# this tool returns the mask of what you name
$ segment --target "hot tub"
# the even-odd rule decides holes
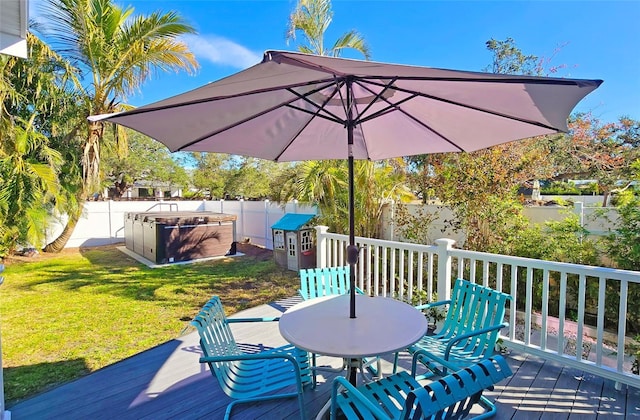
[[[235,254],[235,225],[237,217],[230,214],[207,212],[189,212],[175,211],[173,212],[149,212],[125,213],[124,222],[125,244],[126,248],[158,264],[172,263],[225,255]]]

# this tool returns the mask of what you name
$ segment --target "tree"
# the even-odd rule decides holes
[[[340,36],[328,50],[324,44],[324,35],[332,21],[333,17],[333,13],[330,0],[299,0],[296,7],[291,14],[289,18],[289,26],[287,32],[287,41],[295,41],[297,35],[301,34],[306,44],[298,44],[298,50],[305,53],[319,55],[324,55],[338,57],[346,49],[354,50],[360,53],[368,60],[370,56],[369,48],[364,39],[357,31],[351,30]]]
[[[272,195],[271,186],[271,178],[278,178],[278,174],[284,167],[282,164],[261,159],[246,157],[236,158],[229,162],[225,180],[224,191],[224,195],[231,198],[264,199]]]
[[[632,163],[640,157],[640,122],[622,116],[617,122],[604,123],[588,114],[579,114],[572,117],[569,122],[570,131],[565,135],[558,137],[550,157],[554,163],[555,172],[552,179],[558,180],[571,178],[594,179],[598,182],[598,189],[603,195],[603,206],[607,206],[609,195],[629,188],[633,179]]]
[[[134,92],[157,71],[193,71],[198,67],[195,58],[178,36],[195,32],[194,28],[183,20],[176,12],[155,12],[147,16],[133,15],[134,9],[130,7],[123,9],[109,0],[48,0],[45,6],[43,32],[56,51],[73,63],[77,63],[79,69],[91,78],[82,85],[86,109],[83,117],[93,114],[110,113],[130,108],[124,103],[126,96]],[[87,130],[81,157],[83,187],[78,196],[80,203],[100,188],[100,149],[105,127],[105,122],[87,122]],[[126,138],[121,127],[116,127],[117,133],[114,137],[118,151],[124,155],[127,149]],[[68,225],[55,245],[47,248],[54,251],[62,249],[72,231]],[[70,214],[69,224],[73,226],[80,214]]]
[[[189,183],[189,178],[184,168],[174,160],[168,149],[162,144],[148,137],[132,131],[129,135],[129,153],[124,157],[118,156],[115,150],[109,150],[104,161],[106,180],[105,186],[114,187],[117,198],[121,196],[137,181],[146,181],[152,186],[170,185],[185,188]]]
[[[391,200],[406,201],[413,197],[404,184],[405,177],[402,170],[404,166],[401,159],[395,159],[383,162],[359,161],[354,169],[355,226],[356,230],[355,234],[364,237],[379,237],[379,224],[383,206]],[[295,178],[295,197],[301,200],[316,203],[320,211],[319,222],[326,225],[333,231],[337,233],[345,233],[349,232],[348,193],[348,179],[347,162],[343,160],[333,161],[311,161],[302,163],[298,167],[299,172]]]
[[[521,206],[515,201],[517,187],[525,181],[548,177],[552,172],[552,163],[547,157],[554,141],[554,137],[541,137],[517,141],[470,153],[451,153],[418,156],[406,158],[411,167],[410,185],[424,201],[435,196],[452,209],[456,216],[454,227],[466,233],[465,248],[480,251],[505,252],[512,247],[508,242],[517,238],[509,233],[509,229],[517,229],[522,226]],[[492,65],[487,69],[500,73],[539,75],[544,73],[543,61],[532,55],[525,55],[517,48],[513,39],[508,38],[504,41],[489,40],[486,45],[493,55]],[[501,215],[495,210],[498,205],[503,210]]]
[[[193,153],[196,162],[196,166],[191,176],[192,184],[198,191],[198,195],[207,196],[213,199],[218,198],[223,198],[225,195],[225,173],[223,167],[225,161],[228,155],[213,153]]]
[[[0,238],[0,253],[12,252],[18,245],[29,246],[42,246],[50,214],[56,212],[64,212],[73,207],[73,202],[67,199],[73,177],[73,171],[65,172],[65,151],[56,147],[65,133],[73,133],[72,127],[77,123],[78,103],[73,88],[76,82],[74,68],[52,51],[34,35],[28,33],[29,59],[23,59],[12,57],[0,56]]]

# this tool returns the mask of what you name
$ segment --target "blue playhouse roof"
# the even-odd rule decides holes
[[[316,216],[315,214],[300,214],[286,213],[281,219],[271,226],[272,229],[276,229],[288,231],[297,231],[309,222],[312,218]]]

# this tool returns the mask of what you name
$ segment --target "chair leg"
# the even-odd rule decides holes
[[[482,395],[478,403],[478,404],[486,410],[486,412],[474,417],[474,420],[477,419],[484,419],[492,417],[496,415],[497,411],[497,409],[494,403],[490,401],[487,397],[483,396]]]
[[[316,358],[317,360],[317,355],[314,353],[312,353],[312,368],[311,366],[312,374],[312,389],[315,389],[317,382],[317,375],[316,371],[317,363]]]

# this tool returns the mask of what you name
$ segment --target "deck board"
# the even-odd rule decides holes
[[[197,334],[192,332],[161,345],[71,382],[9,407],[13,419],[155,419],[218,419],[223,417],[227,404],[231,401],[220,389],[214,377],[197,361],[200,356]],[[616,391],[613,382],[587,373],[519,353],[512,353],[507,357],[515,375],[485,393],[498,407],[497,419],[607,419],[640,418],[640,390],[625,387]],[[296,398],[240,405],[233,409],[232,420],[275,419],[299,419]],[[238,343],[248,349],[260,345],[271,347],[285,344],[275,323],[250,323],[246,324],[231,324]],[[317,389],[305,391],[305,409],[308,418],[313,418],[330,397],[332,380],[337,373],[319,372]],[[293,298],[246,310],[235,315],[239,317],[276,317],[300,299]],[[319,357],[318,364],[338,366],[342,363],[337,358]],[[391,373],[391,357],[384,357],[383,372]],[[411,360],[403,354],[400,365],[407,368]]]

